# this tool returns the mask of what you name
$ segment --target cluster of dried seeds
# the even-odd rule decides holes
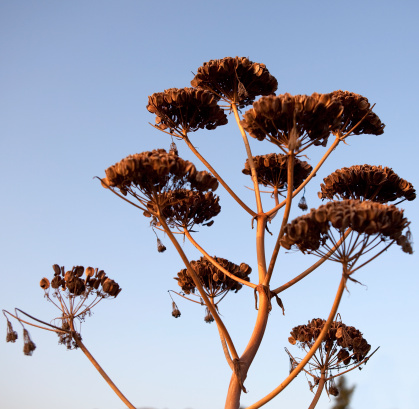
[[[58,264],[53,264],[54,276],[51,282],[45,277],[40,281],[40,286],[47,292],[51,286],[57,293],[60,289],[63,291],[68,291],[69,294],[73,296],[87,296],[92,293],[105,298],[109,296],[115,297],[120,293],[121,289],[115,281],[107,277],[104,271],[88,267],[85,270],[83,266],[76,266],[66,272],[63,265],[61,268]],[[85,272],[85,279],[81,278]]]
[[[341,103],[344,109],[341,119],[341,126],[339,130],[342,134],[346,134],[347,132],[351,131],[354,126],[357,125],[352,132],[354,134],[370,134],[379,135],[383,134],[385,125],[381,121],[380,119],[374,112],[370,111],[371,108],[367,98],[352,92],[338,90],[332,93],[335,98]]]
[[[183,131],[190,132],[205,128],[209,130],[215,129],[218,126],[227,124],[227,117],[222,109],[218,104],[219,97],[203,89],[189,88],[178,89],[172,88],[159,93],[155,93],[148,97],[148,101],[147,110],[156,115],[156,126],[163,130],[170,128],[171,131],[177,130],[180,137]]]
[[[329,229],[334,228],[341,234],[348,228],[364,236],[378,235],[385,239],[395,240],[401,246],[403,251],[408,253],[412,253],[412,249],[407,236],[402,235],[403,230],[408,226],[409,222],[403,216],[403,211],[392,205],[386,205],[378,203],[365,201],[361,202],[357,200],[344,200],[342,201],[333,201],[321,206],[316,209],[311,209],[310,213],[301,216],[295,219],[286,226],[284,235],[281,241],[281,246],[289,250],[294,244],[303,252],[318,250],[328,239]]]
[[[272,153],[267,155],[255,156],[253,158],[254,165],[257,173],[258,183],[267,186],[275,187],[279,190],[286,189],[287,183],[287,170],[288,156],[283,154],[278,154]],[[305,180],[312,170],[312,166],[305,161],[302,161],[297,158],[294,158],[294,189],[300,185]],[[246,159],[245,167],[241,172],[247,175],[251,175],[251,171],[249,161]]]
[[[286,149],[297,150],[304,143],[312,142],[316,145],[326,145],[329,135],[340,126],[343,107],[331,94],[320,94],[314,93],[310,96],[306,95],[299,95],[293,96],[288,93],[276,96],[266,96],[253,103],[253,108],[246,112],[241,123],[246,131],[253,137],[261,141],[267,138]]]
[[[36,345],[35,344],[31,339],[28,331],[24,327],[23,332],[24,344],[23,351],[25,355],[30,356],[32,355],[34,350],[36,349]]]
[[[322,342],[322,350],[327,353],[328,361],[334,361],[333,357],[337,356],[337,362],[340,366],[344,365],[348,366],[351,362],[358,363],[363,361],[370,351],[371,347],[363,337],[362,333],[357,329],[351,326],[347,326],[340,321],[334,321]],[[309,321],[307,325],[302,325],[294,327],[288,340],[293,345],[297,343],[300,348],[306,349],[310,349],[320,334],[326,321],[322,319],[318,318]]]
[[[369,165],[365,164],[342,168],[337,170],[325,178],[321,187],[321,192],[318,193],[320,199],[332,199],[336,196],[337,198],[348,199],[370,200],[381,203],[385,203],[399,199],[405,199],[410,201],[416,199],[416,194],[412,184],[401,178],[390,168],[386,167]]]
[[[190,262],[191,266],[200,279],[205,291],[209,297],[213,298],[221,295],[229,291],[237,292],[242,288],[242,284],[229,277],[216,267],[209,261],[203,257],[198,260]],[[249,281],[249,276],[252,270],[250,266],[244,263],[237,265],[225,259],[217,257],[213,257],[226,271],[243,280]],[[195,284],[186,269],[182,269],[175,278],[185,294],[195,293],[196,288]]]
[[[191,82],[191,86],[202,88],[212,92],[230,103],[237,103],[241,108],[252,103],[257,96],[262,95],[271,95],[277,90],[278,84],[277,80],[271,75],[264,64],[255,63],[244,57],[226,57],[222,59],[211,60],[204,63],[198,70],[194,78]]]
[[[14,343],[18,338],[18,335],[16,331],[14,331],[11,322],[7,318],[6,316],[7,323],[7,327],[6,342],[10,342]]]

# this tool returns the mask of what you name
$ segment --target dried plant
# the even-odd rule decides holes
[[[158,149],[131,155],[107,168],[101,182],[103,186],[141,211],[149,220],[157,239],[157,252],[163,252],[166,248],[155,231],[163,232],[176,249],[183,263],[175,279],[181,288],[178,292],[170,290],[173,317],[178,318],[182,315],[171,294],[205,307],[205,323],[214,322],[219,333],[223,353],[231,371],[231,379],[226,399],[225,409],[238,409],[248,372],[262,342],[270,313],[276,313],[271,302],[274,297],[284,314],[284,306],[279,295],[305,278],[328,260],[340,263],[342,268],[340,283],[326,319],[314,319],[293,329],[289,341],[302,349],[306,355],[297,359],[289,352],[291,371],[285,379],[277,379],[278,386],[247,409],[257,409],[276,397],[303,371],[312,378],[311,390],[318,389],[308,409],[315,407],[324,388],[331,395],[336,395],[335,377],[366,363],[371,356],[370,347],[360,331],[341,322],[337,317],[340,300],[354,272],[374,260],[394,243],[406,253],[413,253],[409,225],[403,210],[387,202],[416,199],[414,187],[387,167],[363,165],[340,169],[325,178],[319,196],[323,199],[335,199],[291,221],[289,217],[294,198],[303,190],[298,207],[308,211],[305,189],[331,154],[350,136],[362,134],[382,135],[385,127],[365,96],[345,91],[306,95],[274,94],[279,84],[264,65],[242,57],[228,57],[206,62],[198,68],[190,87],[168,89],[148,96],[147,110],[155,116],[155,128],[171,137],[170,150]],[[64,267],[53,265],[54,275],[51,280],[43,278],[40,283],[46,297],[61,313],[49,323],[41,321],[18,309],[14,314],[4,310],[7,320],[7,342],[15,342],[18,337],[7,317],[13,317],[21,323],[39,327],[56,333],[67,348],[80,348],[126,405],[134,408],[93,358],[82,342],[79,324],[102,299],[117,296],[122,289],[101,270],[77,266],[65,273]],[[221,210],[219,197],[215,193],[220,183],[255,227],[257,270],[251,279],[252,268],[247,263],[235,264],[226,259],[210,255],[196,239],[199,226],[211,226]],[[249,176],[255,196],[255,205],[246,204],[190,141],[190,133],[212,131],[227,123],[227,114],[233,114],[246,150],[244,174]],[[228,294],[242,290],[255,299],[257,314],[252,334],[243,351],[239,352],[219,310],[219,304]],[[275,289],[273,279],[281,278],[277,261],[281,249],[298,248],[303,254],[321,257],[306,269]],[[315,167],[302,159],[302,152],[313,146],[326,147],[331,137],[335,137]],[[174,139],[185,144],[208,170],[199,172],[190,161],[182,159]],[[253,156],[248,137],[271,143],[276,152]],[[175,235],[188,239],[202,256],[199,260],[192,260]],[[269,260],[265,238],[270,222],[277,237]],[[31,355],[35,345],[24,327],[24,352]],[[262,201],[259,185],[270,188],[271,200]],[[254,103],[242,116],[238,110]],[[239,238],[233,233],[232,242]]]

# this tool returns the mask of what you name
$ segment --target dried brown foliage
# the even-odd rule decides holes
[[[244,57],[226,57],[222,59],[210,60],[199,67],[197,73],[191,83],[192,86],[202,88],[210,91],[230,103],[233,102],[238,104],[241,108],[252,103],[257,96],[273,94],[277,90],[278,84],[277,80],[271,75],[264,64],[255,63]]]
[[[379,135],[383,134],[385,125],[383,125],[380,119],[374,112],[370,111],[371,107],[366,97],[352,92],[338,90],[331,93],[341,104],[344,108],[341,118],[340,132],[344,134],[350,131],[357,124],[356,128],[350,133],[357,134],[370,134]],[[358,124],[361,120],[362,122]]]
[[[227,117],[218,104],[219,97],[203,89],[187,88],[178,89],[172,88],[159,93],[155,93],[148,97],[148,101],[147,110],[156,115],[155,122],[157,127],[163,130],[170,128],[171,131],[175,130],[182,136],[182,131],[191,132],[205,128],[209,130],[215,129],[218,126],[227,124]]]
[[[330,202],[315,209],[311,209],[310,213],[296,218],[286,226],[284,235],[280,245],[289,250],[294,244],[303,252],[316,252],[332,235],[331,228],[335,229],[341,236],[349,227],[365,240],[370,236],[379,237],[383,240],[388,239],[396,241],[406,253],[411,253],[412,251],[407,235],[402,235],[403,230],[410,224],[403,216],[403,211],[392,205],[386,205],[373,202],[352,200]],[[346,246],[346,251],[350,252],[350,247]],[[361,246],[362,251],[366,250]]]
[[[294,150],[307,143],[312,142],[316,145],[325,146],[331,132],[339,128],[341,121],[343,106],[332,94],[320,94],[314,93],[310,96],[306,95],[299,95],[293,96],[287,93],[279,96],[269,96],[263,97],[253,103],[253,108],[246,112],[241,123],[246,131],[253,137],[261,141],[266,138],[270,141],[286,149]]]
[[[319,198],[324,199],[332,199],[335,197],[345,199],[356,199],[360,200],[365,199],[381,203],[385,203],[399,199],[405,199],[410,201],[416,199],[416,194],[412,184],[401,178],[390,168],[386,167],[369,165],[365,164],[342,168],[332,173],[323,180],[319,194]]]
[[[242,288],[242,284],[239,283],[226,275],[209,261],[203,257],[198,260],[190,262],[191,266],[200,279],[205,291],[209,297],[213,298],[224,294],[229,291],[237,292]],[[217,257],[213,258],[225,269],[230,273],[246,281],[249,281],[249,276],[252,270],[250,266],[244,263],[237,265],[225,259]],[[185,294],[195,293],[196,287],[192,279],[189,275],[186,269],[182,269],[175,278]]]
[[[287,155],[271,153],[266,155],[254,156],[253,160],[257,174],[259,184],[266,186],[276,187],[279,191],[287,188],[287,169],[288,157]],[[296,188],[305,180],[312,170],[312,166],[305,161],[302,161],[295,157],[294,162],[294,182],[293,187]],[[246,160],[245,167],[241,172],[247,175],[251,175],[250,165],[248,160]]]

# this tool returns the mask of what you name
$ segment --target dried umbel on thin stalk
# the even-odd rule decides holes
[[[401,246],[403,251],[412,254],[412,249],[409,240],[409,231],[403,236],[403,231],[408,227],[409,223],[403,216],[403,211],[392,205],[386,205],[373,202],[352,200],[330,202],[310,211],[307,215],[300,216],[286,226],[284,235],[281,241],[281,246],[288,249],[295,245],[304,253],[312,253],[323,256],[331,249],[344,234],[348,227],[352,229],[350,235],[329,259],[347,264],[349,268],[353,267],[360,257],[366,250],[374,248],[382,242],[396,243]],[[334,238],[334,232],[338,236]]]
[[[18,335],[16,331],[14,331],[11,323],[7,317],[6,316],[7,323],[7,327],[6,342],[10,342],[14,343],[18,339]]]
[[[160,206],[161,210],[161,214],[166,220],[167,224],[171,227],[177,227],[181,229],[186,228],[189,230],[196,224],[201,224],[209,226],[213,224],[212,218],[219,214],[221,210],[219,203],[219,197],[215,195],[211,191],[205,193],[183,189],[179,189],[166,193],[165,204]],[[150,201],[146,207],[152,211],[157,212],[157,206]],[[156,217],[152,216],[154,225],[160,225]]]
[[[36,345],[35,344],[31,339],[28,331],[24,327],[23,331],[23,335],[24,343],[23,351],[25,355],[30,356],[32,355],[34,350],[36,349]]]
[[[190,132],[205,128],[209,130],[215,129],[218,126],[228,124],[227,116],[218,104],[219,97],[203,89],[187,88],[180,89],[172,88],[159,93],[155,93],[148,97],[148,101],[147,110],[156,115],[156,125],[159,129],[164,130],[169,128],[171,132],[176,131],[178,136],[183,136],[183,131]]]
[[[237,103],[241,108],[252,103],[257,96],[271,95],[277,90],[278,84],[277,80],[271,75],[264,64],[255,63],[244,57],[226,57],[222,59],[210,60],[199,67],[197,73],[191,83],[192,86],[202,88],[210,91],[229,103]]]
[[[213,299],[217,297],[225,295],[229,291],[237,292],[242,288],[242,284],[229,277],[216,267],[209,261],[202,256],[199,260],[193,261],[190,263],[195,272],[200,279],[206,293],[209,297]],[[249,276],[252,270],[250,266],[244,263],[237,265],[225,259],[217,257],[213,258],[225,269],[230,273],[243,280],[249,281]],[[182,269],[175,278],[185,294],[195,293],[196,287],[192,279],[189,275],[186,269]]]
[[[371,347],[358,329],[346,325],[340,321],[334,321],[318,349],[309,362],[308,367],[306,367],[305,372],[313,377],[314,383],[310,385],[311,391],[318,385],[322,372],[327,383],[326,389],[328,393],[335,396],[337,392],[332,380],[339,375],[340,371],[348,371],[367,363],[368,357]],[[319,336],[325,324],[325,320],[319,318],[309,321],[307,325],[301,325],[294,327],[288,340],[292,345],[296,345],[307,353],[311,348]],[[295,358],[288,351],[294,368],[300,360]]]
[[[297,150],[310,143],[325,146],[331,132],[339,128],[341,124],[341,117],[343,110],[341,103],[330,94],[297,95],[293,96],[287,93],[279,96],[269,96],[263,97],[253,103],[253,108],[246,112],[241,122],[245,130],[253,137],[261,141],[267,139],[285,150]]]
[[[341,103],[344,108],[341,118],[341,126],[339,127],[339,131],[342,135],[347,133],[350,131],[354,134],[368,134],[379,135],[383,134],[385,125],[381,121],[379,117],[373,112],[367,98],[352,92],[338,90],[333,92],[332,95]]]
[[[369,165],[365,164],[342,168],[337,170],[325,178],[321,187],[321,192],[318,193],[320,199],[329,199],[338,198],[347,199],[370,200],[375,202],[384,203],[400,199],[410,201],[416,199],[416,194],[412,184],[401,178],[390,168],[386,167]]]
[[[271,153],[266,155],[254,156],[253,160],[257,174],[259,184],[266,186],[270,186],[279,190],[285,190],[287,187],[287,171],[288,155]],[[305,180],[312,170],[312,166],[305,161],[302,161],[297,158],[294,158],[294,183],[293,188],[296,188]],[[245,167],[241,172],[247,175],[251,175],[250,165],[248,160],[246,160]]]

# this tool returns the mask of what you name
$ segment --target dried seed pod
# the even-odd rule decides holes
[[[306,211],[308,210],[308,208],[305,196],[302,196],[298,204],[298,206],[301,210]]]
[[[206,314],[204,318],[204,321],[207,323],[212,323],[214,320],[214,318],[208,308],[206,308]]]
[[[54,275],[57,276],[61,274],[61,270],[59,265],[55,264],[53,265]]]
[[[175,318],[179,318],[181,315],[181,313],[177,306],[175,302],[173,300],[172,305],[172,316]]]
[[[41,279],[40,283],[40,287],[44,289],[45,290],[47,290],[50,286],[50,281],[46,278],[45,277]]]
[[[30,356],[32,355],[34,350],[36,349],[36,345],[35,344],[31,339],[28,331],[24,328],[23,330],[23,334],[24,344],[23,351],[25,355]]]
[[[166,248],[162,243],[158,237],[157,240],[157,249],[159,253],[164,253],[162,252],[166,251]]]
[[[86,277],[93,277],[95,272],[94,268],[90,267],[87,267],[85,273]]]
[[[16,331],[14,331],[11,323],[6,316],[7,323],[7,327],[6,342],[10,342],[14,343],[18,338],[18,335]]]

